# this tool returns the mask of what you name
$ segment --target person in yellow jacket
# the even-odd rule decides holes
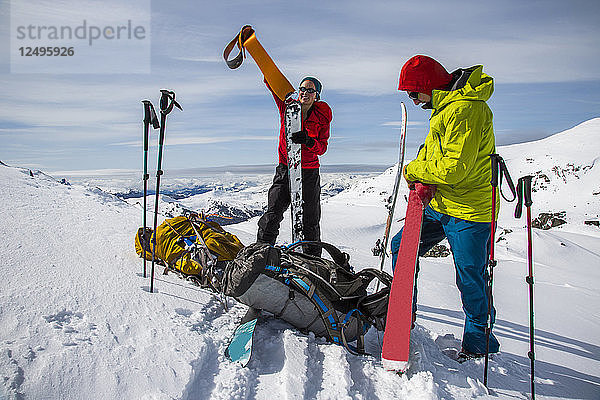
[[[443,239],[447,238],[452,251],[456,273],[456,280],[465,313],[465,322],[460,357],[468,358],[484,356],[486,348],[486,329],[488,313],[488,300],[486,290],[488,275],[486,266],[488,257],[491,228],[491,165],[489,155],[495,152],[495,143],[492,113],[486,102],[493,94],[493,79],[484,73],[481,65],[448,73],[440,63],[428,56],[418,55],[409,59],[402,68],[399,81],[399,90],[406,91],[415,104],[432,110],[429,133],[415,160],[405,166],[403,174],[409,185],[415,181],[436,186],[436,193],[424,213],[419,256],[424,254]],[[391,241],[393,269],[399,250],[402,230]],[[490,336],[489,353],[499,352],[499,342],[492,332]],[[415,279],[413,302],[413,320],[416,316],[416,300],[417,292]],[[491,310],[491,323],[495,318],[495,309]]]

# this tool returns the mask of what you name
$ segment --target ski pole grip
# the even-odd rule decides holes
[[[533,176],[529,175],[522,178],[524,187],[523,186],[524,192],[524,203],[526,207],[530,207],[532,204],[532,177]]]
[[[179,103],[175,99],[175,92],[165,89],[161,89],[160,107],[161,113],[165,115],[169,114],[172,110],[174,106],[183,111],[183,110]]]
[[[528,175],[518,179],[517,190],[517,202],[514,215],[516,219],[521,218],[522,214],[522,207],[524,202],[526,207],[530,207],[532,204],[532,176]]]
[[[523,198],[523,178],[519,178],[518,180],[517,187],[516,192],[517,190],[517,201],[515,209],[514,217],[518,219],[521,218],[522,214]]]
[[[144,118],[143,120],[144,126],[143,147],[144,151],[148,151],[148,129],[151,122],[150,108],[151,106],[150,102],[147,100],[143,100],[144,110]]]
[[[147,100],[143,100],[142,102],[144,106],[144,117],[143,121],[144,125],[144,151],[148,151],[148,131],[151,123],[154,129],[158,129],[160,126],[156,113],[151,101]]]
[[[498,186],[498,182],[499,162],[499,155],[497,154],[490,154],[491,166],[491,186],[495,188]]]
[[[161,113],[162,113],[167,110],[169,101],[169,96],[167,91],[165,90],[161,90],[160,107]]]

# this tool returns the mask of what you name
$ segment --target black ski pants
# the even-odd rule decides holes
[[[266,212],[258,221],[258,226],[257,241],[268,243],[274,245],[278,235],[280,224],[283,219],[283,214],[290,205],[291,200],[290,196],[288,167],[283,164],[279,164],[276,168],[275,174],[272,185],[268,192],[268,204]],[[320,219],[321,215],[320,198],[320,176],[318,168],[312,169],[306,169],[302,168],[302,175],[303,219],[303,231],[305,240],[316,241],[320,241]],[[304,253],[313,255],[320,256],[321,252],[321,248],[304,246]]]

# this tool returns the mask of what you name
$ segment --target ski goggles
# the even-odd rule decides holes
[[[306,92],[310,94],[316,93],[316,90],[312,88],[303,87],[299,87],[299,91],[302,92]]]
[[[418,92],[407,92],[410,99],[415,100],[419,100],[418,98],[419,94]]]

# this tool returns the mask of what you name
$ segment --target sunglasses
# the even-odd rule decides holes
[[[410,99],[414,100],[418,100],[419,93],[417,92],[408,92],[408,95]]]
[[[312,88],[303,87],[299,87],[299,91],[302,92],[306,92],[310,94],[316,93],[316,90]]]

